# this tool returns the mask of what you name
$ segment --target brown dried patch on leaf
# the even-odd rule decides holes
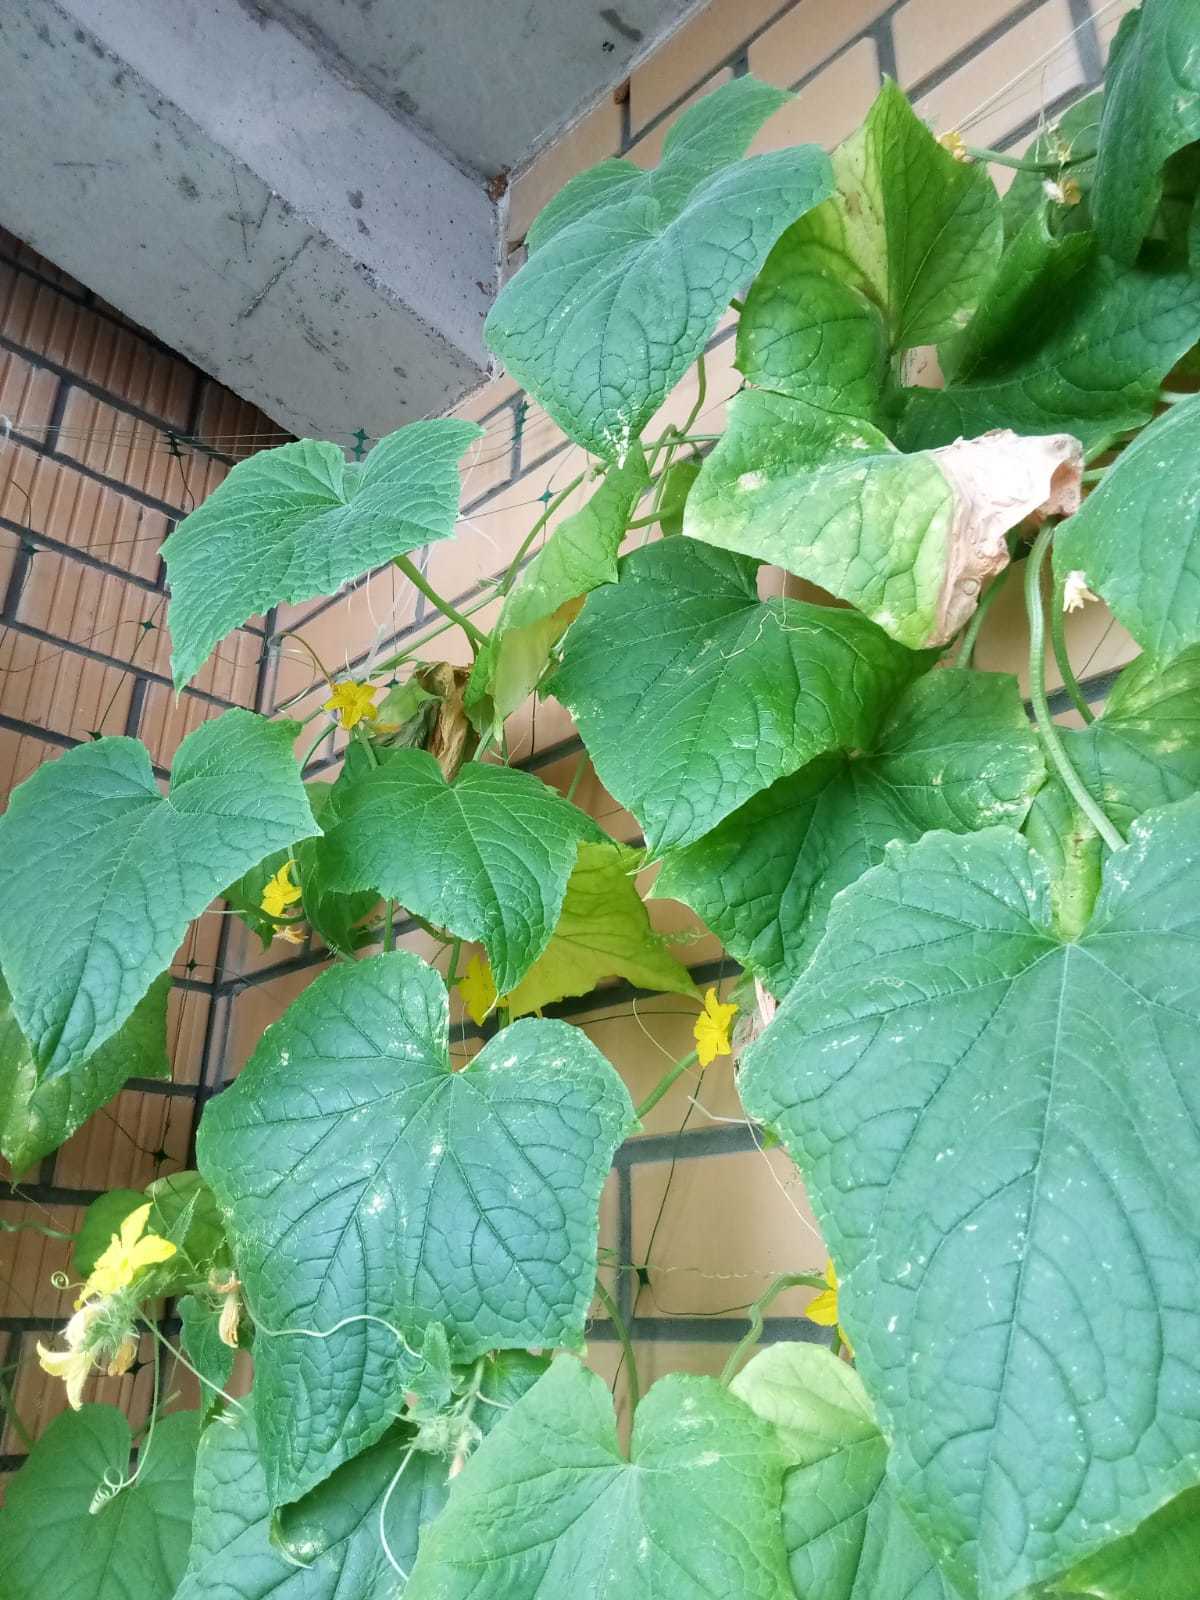
[[[1006,566],[1010,557],[1004,535],[1026,518],[1042,519],[1051,514],[1070,515],[1080,506],[1083,458],[1081,442],[1067,434],[1025,437],[1006,429],[993,430],[969,441],[964,439],[930,452],[955,492],[955,508],[935,626],[925,644],[932,646],[949,642],[975,610],[983,584]]]

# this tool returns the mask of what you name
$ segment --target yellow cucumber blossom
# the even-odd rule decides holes
[[[379,690],[368,683],[345,679],[333,686],[331,696],[323,705],[323,709],[334,712],[343,728],[352,729],[360,720],[373,720],[377,714],[373,701]]]
[[[290,876],[293,864],[289,859],[269,881],[265,887],[259,908],[270,917],[281,917],[288,907],[300,899],[302,891]]]
[[[731,1053],[730,1026],[740,1007],[735,1003],[723,1003],[718,1000],[715,989],[710,987],[706,992],[703,1009],[695,1022],[693,1033],[697,1049],[698,1062],[701,1067],[707,1067],[717,1056]]]
[[[79,1306],[92,1299],[111,1295],[128,1286],[143,1268],[163,1262],[175,1255],[177,1246],[154,1234],[143,1235],[152,1205],[148,1203],[131,1212],[122,1222],[119,1233],[113,1235],[109,1244],[97,1260],[77,1302]]]
[[[804,1317],[820,1326],[837,1328],[838,1337],[852,1354],[852,1347],[839,1322],[838,1279],[833,1259],[828,1257],[824,1277],[828,1287],[814,1296],[804,1311]]]

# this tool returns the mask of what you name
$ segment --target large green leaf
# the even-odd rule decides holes
[[[783,1529],[796,1596],[818,1600],[958,1600],[896,1500],[886,1474],[887,1448],[861,1381],[852,1368],[818,1345],[781,1343],[762,1351],[734,1380],[731,1390],[774,1427],[790,1469],[784,1481]]]
[[[738,322],[736,365],[752,385],[802,399],[830,413],[856,419],[875,419],[888,377],[888,336],[881,311],[858,287],[811,264],[812,246],[792,228],[779,240],[750,289]]]
[[[1141,426],[1152,414],[1162,377],[1200,338],[1200,280],[1187,272],[1124,269],[1105,257],[1095,257],[1067,286],[1033,302],[1025,326],[1012,325],[1011,334],[990,357],[974,366],[969,380],[934,389],[907,389],[896,442],[911,450],[948,444],[961,436],[974,437],[992,428],[1010,427],[1021,433],[1067,432],[1076,436],[1092,454],[1124,430]]]
[[[200,726],[178,747],[168,796],[161,795],[144,745],[118,736],[76,747],[39,769],[14,792],[0,824],[0,963],[11,991],[14,1013],[46,1079],[79,1069],[127,1020],[155,977],[166,969],[193,918],[202,913],[223,886],[269,852],[316,831],[292,749],[298,725],[234,709]]]
[[[192,1484],[196,1453],[198,1417],[193,1411],[160,1418],[135,1482],[115,1495],[104,1495],[104,1484],[129,1475],[131,1438],[128,1421],[114,1406],[90,1405],[58,1416],[38,1442],[24,1468],[10,1482],[0,1520],[0,1582],[6,1600],[172,1600],[186,1560],[192,1519]]]
[[[1200,647],[1194,647],[1162,666],[1145,654],[1128,666],[1112,689],[1102,716],[1084,730],[1060,729],[1070,762],[1092,795],[1122,834],[1144,811],[1187,798],[1200,790]],[[1088,918],[1099,886],[1102,860],[1107,852],[1097,832],[1053,774],[1034,800],[1024,830],[1051,871],[1057,924],[1064,929],[1079,929]]]
[[[1112,1543],[1044,1591],[1047,1597],[1069,1596],[1069,1600],[1195,1600],[1200,1562],[1200,1489],[1187,1490],[1149,1518],[1135,1533]]]
[[[828,750],[866,746],[893,695],[927,665],[922,657],[896,644],[859,614],[783,599],[757,600],[756,564],[690,540],[670,539],[624,558],[620,583],[594,592],[567,637],[563,664],[549,686],[575,717],[597,771],[608,790],[639,819],[653,853],[697,839],[754,794]]]
[[[733,1600],[791,1600],[779,1513],[783,1461],[770,1427],[710,1378],[675,1375],[655,1383],[636,1413],[629,1460],[621,1455],[608,1387],[571,1357],[563,1355],[482,1444],[452,1488],[446,1508],[425,1534],[407,1600],[618,1600]]]
[[[407,1574],[415,1563],[420,1533],[446,1502],[449,1461],[430,1454],[410,1451],[415,1431],[403,1426],[392,1428],[381,1441],[337,1471],[296,1505],[288,1506],[273,1517],[265,1476],[260,1462],[252,1407],[205,1431],[197,1461],[195,1526],[187,1573],[174,1600],[395,1600],[405,1585],[388,1560],[380,1538],[380,1515],[389,1483],[400,1472],[387,1507],[383,1528],[392,1557]],[[522,1354],[505,1354],[487,1364],[481,1388],[484,1398],[474,1416],[484,1434],[546,1369],[547,1361]]]
[[[1172,407],[1133,441],[1107,471],[1081,509],[1055,534],[1054,561],[1057,574],[1081,568],[1120,621],[1145,649],[1164,658],[1200,641],[1200,400],[1199,396]]]
[[[588,503],[557,526],[505,600],[500,617],[478,659],[468,702],[486,694],[491,698],[495,720],[502,723],[532,693],[548,663],[552,649],[572,619],[572,605],[596,587],[617,581],[617,555],[633,509],[649,482],[644,454],[640,447],[631,449],[621,465],[611,465]]]
[[[938,143],[894,82],[883,86],[860,130],[840,146],[834,156],[835,196],[792,226],[778,269],[812,270],[859,290],[881,309],[894,350],[939,341],[960,327],[974,309],[993,271],[1003,235],[998,196],[984,168],[959,162]],[[841,329],[834,320],[826,331],[835,339],[860,331]]]
[[[413,423],[379,440],[362,463],[349,463],[339,445],[306,439],[255,455],[235,466],[226,478],[162,545],[172,596],[168,617],[173,643],[172,669],[177,689],[190,680],[215,646],[231,630],[280,602],[296,603],[334,593],[346,583],[395,556],[452,535],[460,496],[457,462],[483,429],[462,419],[442,418]]]
[[[950,669],[931,673],[903,694],[865,748],[826,754],[753,798],[706,836],[668,858],[653,893],[687,903],[721,939],[727,950],[781,993],[796,981],[820,940],[834,896],[882,859],[892,840],[914,841],[936,827],[964,833],[1003,822],[1019,826],[1046,774],[1038,744],[1025,716],[1014,678]]]
[[[1200,1480],[1200,1346],[1196,1338],[1200,1083],[1193,1069],[1200,1000],[1193,950],[1200,935],[1200,799],[1159,810],[1133,826],[1129,846],[1112,856],[1091,923],[1074,943],[1053,933],[1047,872],[1026,842],[1007,828],[958,837],[939,832],[889,850],[886,860],[838,897],[815,960],[741,1070],[745,1108],[776,1131],[800,1166],[841,1276],[840,1313],[893,1448],[889,1470],[902,1500],[954,1580],[982,1600],[1007,1600],[1077,1564]]]
[[[1200,139],[1200,0],[1145,0],[1140,10],[1124,18],[1110,55],[1091,204],[1097,231],[1106,252],[1120,260],[1132,263],[1151,224],[1162,190],[1162,170],[1168,158],[1187,144]]]
[[[39,1084],[32,1053],[13,1011],[10,993],[0,972],[0,1151],[17,1175],[65,1142],[93,1113],[110,1100],[130,1077],[161,1079],[172,1075],[166,1047],[166,1008],[172,980],[167,972],[155,979],[119,1031],[73,1072]]]
[[[559,920],[547,948],[504,1002],[511,1017],[518,1017],[566,997],[587,994],[604,978],[621,977],[643,989],[693,995],[697,990],[687,970],[667,950],[663,938],[654,932],[633,876],[639,863],[637,853],[615,843],[582,844],[566,892]]]
[[[487,1350],[578,1342],[594,1285],[598,1198],[614,1152],[633,1121],[628,1093],[604,1058],[578,1031],[557,1022],[521,1021],[494,1037],[464,1071],[450,1070],[447,995],[437,972],[402,951],[334,967],[309,987],[265,1036],[234,1085],[208,1107],[199,1132],[200,1164],[222,1203],[256,1333],[256,1373],[261,1441],[272,1502],[292,1501],[381,1436],[401,1404],[414,1347],[429,1323],[444,1323],[454,1360],[471,1360]],[[404,1330],[402,1343],[372,1317]],[[344,1318],[364,1317],[325,1338]]]
[[[776,564],[850,602],[901,643],[919,649],[948,642],[975,610],[982,584],[1009,562],[1005,533],[1036,509],[1071,509],[1078,503],[1079,449],[1068,435],[1023,440],[1010,434],[956,443],[941,450],[904,455],[869,423],[852,421],[791,397],[750,390],[733,400],[728,429],[707,460],[687,501],[683,533],[696,539]]]
[[[398,751],[378,768],[365,772],[338,797],[335,823],[324,842],[330,885],[345,890],[373,889],[456,936],[484,943],[501,993],[513,988],[547,945],[556,922],[580,841],[601,837],[592,821],[531,774],[494,764],[467,762],[449,785],[434,758],[424,751]]]
[[[830,160],[817,146],[805,145],[739,161],[760,125],[790,97],[746,74],[719,88],[683,114],[667,136],[659,168],[635,175],[627,165],[604,164],[603,179],[587,172],[569,184],[532,232],[536,251],[500,293],[486,321],[485,336],[515,379],[528,389],[569,437],[605,459],[623,461],[631,443],[690,364],[700,355],[734,293],[752,279],[783,229],[831,192]]]

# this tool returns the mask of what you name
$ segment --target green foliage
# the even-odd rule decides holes
[[[1142,647],[1165,659],[1200,640],[1200,505],[1195,488],[1195,464],[1200,443],[1200,396],[1173,407],[1127,447],[1055,544],[1055,570],[1061,575],[1078,568]],[[1171,527],[1171,540],[1162,539],[1163,526]]]
[[[173,594],[168,614],[174,647],[172,666],[177,689],[192,679],[217,643],[251,616],[284,601],[294,603],[329,594],[384,561],[452,534],[458,510],[458,460],[482,431],[476,424],[448,418],[410,424],[381,440],[362,463],[347,462],[339,446],[308,439],[256,455],[238,464],[219,487],[178,526],[161,548]]]
[[[91,1406],[60,1416],[49,1426],[24,1468],[8,1487],[6,1505],[0,1512],[0,1572],[6,1600],[135,1600],[172,1600],[186,1561],[191,1522],[198,1419],[196,1413],[179,1413],[158,1421],[153,1446],[135,1482],[114,1494],[97,1494],[104,1483],[125,1479],[129,1471],[131,1433],[123,1415],[112,1406]]]
[[[165,794],[140,744],[106,738],[47,763],[14,794],[0,833],[0,1151],[28,1167],[134,1076],[163,1075],[168,967],[190,923],[218,893],[264,940],[306,924],[330,958],[202,1115],[196,1171],[96,1199],[75,1237],[76,1312],[37,1358],[78,1397],[91,1372],[128,1370],[140,1316],[175,1301],[182,1354],[207,1379],[200,1416],[156,1416],[137,1441],[114,1408],[88,1407],[51,1425],[0,1512],[0,1592],[14,1600],[501,1600],[1195,1600],[1200,1467],[1195,944],[1200,936],[1199,400],[1161,390],[1200,371],[1200,0],[1150,0],[1121,26],[1108,83],[1040,131],[1001,203],[980,152],[936,141],[892,83],[831,161],[811,146],[743,159],[763,122],[789,97],[742,75],[684,111],[655,170],[612,160],[570,182],[528,229],[528,262],[499,295],[487,331],[515,378],[593,458],[531,517],[507,569],[459,605],[438,595],[414,551],[452,533],[471,423],[442,419],[401,428],[353,465],[333,445],[305,440],[243,462],[166,543],[178,684],[247,616],[328,593],[390,559],[442,616],[345,692],[376,711],[353,727],[336,780],[302,785],[294,724],[231,711],[182,743]],[[736,1078],[758,1142],[782,1144],[799,1164],[841,1275],[812,1314],[845,1328],[852,1346],[775,1345],[733,1377],[777,1293],[821,1280],[792,1270],[766,1288],[720,1382],[669,1375],[638,1402],[637,1335],[597,1277],[599,1202],[617,1147],[638,1125],[626,1088],[587,1036],[561,1021],[512,1020],[618,978],[694,1010],[697,986],[648,915],[637,881],[659,864],[653,897],[685,901],[743,966]],[[1094,721],[1054,613],[1050,641],[1082,727],[1055,724],[1046,698],[1044,556],[1055,549],[1054,608],[1101,597],[1143,646]],[[972,670],[978,631],[1036,527],[1025,581],[1032,725],[1014,679]],[[718,437],[703,364],[689,412],[643,441],[651,417],[733,311],[742,388]],[[623,1349],[632,1437],[627,1459],[605,1384],[577,1361],[595,1295]],[[621,844],[570,802],[588,763],[646,837]],[[558,696],[586,746],[544,748],[520,771],[539,693]],[[91,1271],[131,1213],[147,1206],[156,1244]],[[904,388],[916,346],[935,345],[946,387]],[[470,646],[470,668],[427,653],[453,627]],[[261,902],[282,868],[300,896],[275,916]],[[641,1105],[645,1116],[697,1058],[670,1063]],[[454,1022],[438,962],[480,1023]],[[433,957],[392,950],[399,927]]]
[[[902,694],[865,746],[826,754],[763,791],[700,840],[670,856],[655,887],[656,895],[678,899],[692,907],[735,957],[764,978],[776,993],[791,988],[821,939],[833,897],[882,860],[887,845],[894,840],[912,842],[933,828],[965,833],[1003,821],[1019,826],[1046,773],[1012,678],[946,669],[927,675]]]
[[[1195,0],[1146,0],[1139,10],[1124,17],[1112,48],[1099,139],[1092,201],[1098,237],[1109,255],[1131,263],[1150,228],[1162,190],[1162,172],[1168,157],[1200,137],[1200,4]]]
[[[200,1166],[220,1199],[252,1314],[265,1332],[256,1349],[260,1442],[273,1504],[294,1500],[383,1434],[401,1403],[426,1325],[443,1322],[454,1360],[472,1360],[489,1349],[579,1343],[595,1276],[598,1197],[614,1151],[633,1120],[627,1092],[605,1060],[584,1036],[561,1023],[524,1021],[504,1030],[465,1070],[453,1072],[447,1045],[448,1004],[440,977],[416,958],[401,951],[334,968],[310,986],[262,1041],[234,1086],[211,1105],[200,1130]]]
[[[505,285],[488,317],[485,332],[490,346],[570,438],[604,459],[622,461],[663,399],[703,350],[732,295],[755,274],[786,225],[831,193],[830,161],[820,149],[810,145],[739,161],[760,125],[790,97],[746,75],[729,82],[688,110],[670,130],[659,167],[644,173],[629,163],[607,163],[601,179],[589,174],[567,185],[549,217],[532,231],[529,264]],[[664,331],[646,324],[659,306],[668,320]]]
[[[131,1077],[159,1079],[171,1076],[166,1047],[166,1007],[171,985],[169,973],[155,979],[119,1031],[68,1075],[39,1080],[31,1049],[14,1014],[11,997],[0,973],[0,1152],[18,1175],[62,1144]]]
[[[337,801],[336,820],[325,839],[329,883],[341,890],[369,889],[396,899],[427,921],[458,937],[483,942],[502,992],[514,987],[545,948],[555,927],[579,842],[600,837],[592,821],[533,776],[501,766],[467,762],[452,784],[446,782],[434,758],[422,751],[400,751],[350,784]]]
[[[408,1592],[409,1600],[465,1600],[488,1592],[522,1600],[556,1600],[565,1594],[708,1600],[715,1595],[736,1595],[741,1600],[790,1600],[779,1512],[783,1459],[768,1427],[711,1379],[672,1375],[654,1386],[637,1413],[629,1459],[622,1455],[606,1385],[569,1356],[562,1356],[491,1434],[453,1485],[446,1508],[424,1538]]]
[[[620,583],[594,592],[567,638],[563,664],[549,688],[571,710],[604,786],[642,823],[651,852],[680,847],[708,832],[748,798],[827,750],[866,745],[892,693],[926,665],[921,657],[897,645],[859,614],[780,599],[758,601],[756,564],[688,540],[669,540],[625,557]],[[755,739],[730,745],[722,731],[741,724],[756,728]]]
[[[902,1499],[953,1578],[985,1600],[1005,1600],[1085,1559],[1197,1481],[1200,1427],[1180,1398],[1197,1379],[1196,1344],[1175,1306],[1196,1304],[1200,1277],[1190,1240],[1200,1220],[1190,1174],[1199,1158],[1200,1096],[1189,1068],[1198,1020],[1192,951],[1200,917],[1200,799],[1192,798],[1135,824],[1128,847],[1111,860],[1090,925],[1076,942],[1061,942],[1051,928],[1049,885],[1040,860],[1009,829],[959,837],[938,833],[899,847],[840,897],[812,966],[742,1070],[744,1104],[775,1129],[800,1165],[843,1278],[842,1318],[893,1443],[892,1476]],[[1131,1475],[1115,1496],[1109,1464],[1116,1450]],[[1131,1367],[1130,1348],[1152,1339],[1153,1360]]]
[[[12,996],[14,1014],[28,1041],[41,1078],[86,1073],[86,1062],[121,1027],[180,946],[188,925],[228,882],[266,854],[316,831],[291,749],[297,725],[235,709],[193,731],[178,748],[168,796],[160,793],[145,746],[129,738],[106,738],[73,749],[38,770],[15,792],[0,823],[0,963]]]

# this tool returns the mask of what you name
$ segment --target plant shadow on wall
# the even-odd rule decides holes
[[[1120,27],[1105,88],[1066,112],[1019,162],[931,135],[892,85],[833,159],[811,146],[743,159],[783,94],[743,76],[688,109],[651,172],[614,159],[571,181],[529,230],[529,260],[496,301],[487,335],[509,371],[589,457],[582,510],[552,499],[490,598],[501,602],[490,632],[437,595],[410,553],[452,534],[471,423],[437,419],[402,428],[353,465],[330,443],[293,443],[243,462],[166,542],[177,685],[251,614],[323,595],[391,560],[471,643],[469,674],[410,649],[365,681],[333,683],[301,762],[302,724],[231,710],[184,741],[164,795],[140,743],[109,737],[62,755],[18,789],[0,826],[3,1150],[19,1169],[59,1143],[125,1079],[161,1065],[165,971],[190,922],[220,894],[266,940],[310,927],[338,958],[288,1009],[201,1121],[197,1173],[96,1201],[75,1244],[76,1314],[41,1357],[77,1406],[89,1373],[127,1367],[153,1301],[178,1296],[181,1360],[203,1384],[200,1411],[150,1416],[137,1441],[111,1406],[68,1410],[39,1441],[0,1515],[0,1587],[11,1600],[300,1596],[534,1600],[625,1595],[667,1600],[1008,1600],[1034,1595],[1195,1600],[1200,1562],[1200,1083],[1194,1054],[1200,1010],[1200,400],[1185,392],[1200,342],[1200,3],[1150,0]],[[740,1059],[743,1104],[801,1171],[833,1255],[827,1282],[800,1275],[770,1286],[721,1379],[668,1375],[638,1402],[626,1453],[605,1384],[578,1360],[597,1283],[597,1206],[614,1151],[684,1068],[723,1053],[756,985],[765,1026]],[[733,1000],[703,999],[695,1056],[673,1066],[640,1108],[586,1035],[541,1010],[608,977],[700,999],[651,926],[634,875],[660,864],[654,890],[697,911],[744,971]],[[507,718],[545,691],[569,708],[600,779],[644,830],[634,850],[508,758]],[[1071,670],[1063,611],[1105,603],[1141,648],[1096,717]],[[1030,720],[1015,680],[971,665],[994,599],[1020,581],[1028,608]],[[393,942],[401,909],[448,955],[448,979],[492,1036],[461,1071],[451,1068],[447,982]],[[799,1281],[817,1287],[836,1345],[776,1344],[748,1360],[773,1295]],[[720,438],[699,433],[705,347],[733,306],[741,388]],[[699,398],[688,420],[646,438],[650,418],[697,362]],[[759,597],[764,562],[826,592],[824,602]],[[334,782],[303,783],[307,760],[338,726],[349,734]],[[1055,725],[1044,685],[1048,642],[1081,726]],[[933,346],[945,386],[906,387],[909,352]],[[249,1393],[227,1391],[237,1347],[254,1355]],[[987,172],[993,159],[1018,169],[1002,201]]]

